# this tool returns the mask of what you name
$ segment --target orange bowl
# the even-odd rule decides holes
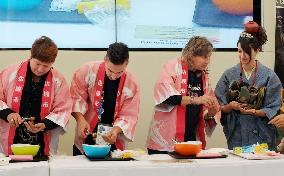
[[[185,142],[175,143],[174,146],[175,152],[179,153],[178,154],[186,156],[195,155],[200,152],[202,147],[202,143],[199,141],[189,141]]]

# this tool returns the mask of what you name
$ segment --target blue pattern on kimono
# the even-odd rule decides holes
[[[221,119],[221,123],[223,126],[223,131],[226,137],[229,150],[234,148],[233,147],[250,145],[258,143],[267,143],[269,146],[269,148],[274,150],[276,147],[276,127],[267,124],[269,120],[275,116],[278,112],[281,105],[281,92],[282,86],[280,81],[276,74],[270,69],[258,62],[258,66],[257,70],[255,86],[258,88],[263,86],[267,87],[262,109],[266,113],[266,117],[260,117],[249,115],[242,114],[238,111],[233,110],[227,114],[222,112]],[[238,64],[233,67],[225,71],[216,86],[215,93],[220,105],[224,105],[228,104],[227,100],[227,96],[230,84],[234,81],[238,81],[240,78],[240,64]],[[254,71],[248,81],[242,72],[242,77],[243,81],[248,83],[252,85],[254,81]]]

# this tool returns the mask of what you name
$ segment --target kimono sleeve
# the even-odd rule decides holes
[[[176,95],[181,95],[179,91],[177,90],[176,85],[175,85],[178,78],[177,74],[175,72],[175,67],[171,65],[167,64],[166,63],[163,67],[158,79],[155,85],[154,92],[155,105],[155,109],[162,112],[169,112],[176,106],[165,104],[163,102],[170,97]],[[181,67],[180,70],[181,72]]]
[[[280,81],[277,75],[272,71],[273,72],[267,83],[266,88],[267,88],[266,91],[265,95],[263,111],[265,112],[267,117],[270,119],[274,117],[277,113],[279,110],[281,106],[281,92],[282,86]]]
[[[4,82],[5,78],[3,76],[3,72],[1,72],[0,75],[0,110],[1,110],[9,108],[7,104],[6,103],[6,99],[4,89],[4,84],[5,86]]]
[[[205,130],[207,137],[211,137],[211,136],[217,125],[216,118],[219,120],[221,115],[219,110],[214,116],[214,118],[205,120],[204,119],[205,124]],[[206,79],[206,83],[207,87],[206,90],[207,90],[206,94],[214,98],[215,99],[214,101],[218,102],[214,93],[214,90],[212,86],[209,78],[207,74]],[[203,114],[204,118],[205,119],[205,116],[207,116],[208,110],[209,109],[204,106],[204,109]],[[215,108],[220,110],[219,103],[217,103]]]
[[[227,97],[226,97],[228,93],[229,87],[230,82],[227,77],[227,70],[226,73],[225,71],[219,80],[216,86],[215,91],[215,95],[218,101],[221,106],[224,105],[228,104],[227,99]]]
[[[88,87],[89,87],[87,82],[86,79],[88,79],[89,72],[89,68],[85,65],[77,70],[74,74],[73,77],[71,84],[70,93],[71,91],[71,96],[73,101],[73,105],[72,112],[79,112],[83,114],[84,114],[87,112],[88,108],[88,103],[87,101],[89,97],[88,91]]]
[[[119,112],[118,117],[115,121],[113,126],[117,126],[121,128],[125,137],[130,141],[133,141],[134,137],[134,134],[136,126],[138,119],[139,110],[140,100],[140,92],[138,84],[137,84],[134,89],[132,89],[124,88],[123,93],[124,94],[127,96],[122,103],[120,112]]]
[[[214,92],[214,88],[213,88],[209,78],[210,77],[206,76],[206,84],[207,86],[206,91],[206,95],[208,95],[212,97],[213,99],[214,97],[214,101],[218,102],[218,101]],[[217,103],[215,108],[218,109],[220,109],[219,103]],[[206,107],[205,109],[206,113],[204,112],[205,115],[207,113],[208,109]]]
[[[65,79],[63,78],[57,78],[55,81],[55,87],[54,98],[53,100],[50,114],[47,116],[45,117],[48,119],[62,127],[64,130],[65,128],[71,115],[72,105],[72,101],[68,85]]]

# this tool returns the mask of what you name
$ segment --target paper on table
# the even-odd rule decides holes
[[[283,159],[284,157],[284,155],[280,154],[274,156],[270,156],[266,154],[260,154],[246,153],[242,153],[238,154],[232,153],[235,155],[241,157],[245,159],[252,160],[262,160],[277,159]]]

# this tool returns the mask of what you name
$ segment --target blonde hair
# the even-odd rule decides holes
[[[191,38],[183,49],[182,52],[182,57],[187,63],[191,62],[190,59],[195,56],[206,56],[213,51],[213,46],[212,44],[207,38],[199,36],[195,36]]]

